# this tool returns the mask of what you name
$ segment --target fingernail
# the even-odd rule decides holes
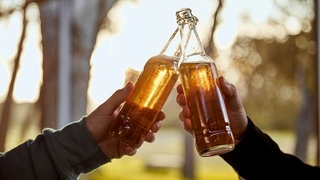
[[[229,85],[231,84],[223,77],[222,76],[224,84],[228,86]]]
[[[126,91],[129,90],[131,82],[128,82],[123,89]]]

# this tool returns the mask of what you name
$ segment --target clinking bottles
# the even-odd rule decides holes
[[[177,17],[177,21],[180,27],[182,51],[182,56],[179,65],[179,69],[180,77],[186,97],[188,106],[190,110],[191,119],[197,150],[200,155],[204,157],[222,154],[232,150],[234,147],[234,139],[231,130],[223,96],[217,84],[218,73],[215,63],[210,57],[205,54],[203,47],[196,30],[197,18],[193,16],[190,9],[186,8],[176,12]]]
[[[180,40],[176,35],[179,29],[177,28],[159,55],[151,57],[146,63],[143,70],[139,76],[135,85],[133,92],[131,93],[121,109],[119,114],[117,117],[115,124],[113,124],[111,134],[117,137],[122,141],[135,148],[139,147],[143,143],[143,139],[147,134],[155,121],[157,116],[161,110],[175,84],[178,78],[177,65],[181,55]]]

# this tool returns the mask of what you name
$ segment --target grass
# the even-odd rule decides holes
[[[184,180],[188,179],[183,176],[181,167],[167,168],[162,167],[156,168],[148,168],[147,162],[145,158],[139,157],[126,157],[119,160],[115,160],[111,163],[103,166],[91,173],[81,177],[81,179],[94,180],[102,180],[106,179],[119,180],[158,180]],[[195,169],[195,179],[200,180],[205,180],[209,179],[214,180],[236,180],[237,176],[230,166],[226,164],[223,160],[218,157],[213,157],[209,159],[197,159]],[[166,159],[169,161],[171,159]]]
[[[156,141],[150,144],[146,143],[140,148],[135,156],[131,157],[126,156],[120,159],[114,160],[110,163],[105,165],[90,173],[81,176],[80,180],[103,180],[107,179],[116,180],[164,180],[188,180],[188,178],[184,177],[182,169],[185,158],[183,154],[184,150],[184,131],[180,131],[176,129],[163,129],[156,135]],[[239,178],[233,169],[222,159],[217,156],[204,158],[199,156],[194,150],[194,180],[238,180]],[[277,132],[270,131],[266,132],[277,142],[278,142],[280,147],[284,152],[293,153],[294,145],[294,136],[292,132]],[[313,145],[317,144],[311,141],[308,154],[309,155],[308,160],[310,164],[315,164],[316,147]]]
[[[184,132],[176,129],[163,129],[156,135],[156,141],[150,144],[146,143],[140,148],[135,156],[131,157],[126,156],[120,159],[113,160],[112,163],[107,164],[88,174],[81,176],[80,180],[102,180],[106,179],[119,180],[164,180],[162,179],[171,180],[185,180],[189,179],[183,175],[184,153]],[[196,152],[193,145],[194,151],[194,179],[201,180],[205,180],[209,179],[214,180],[229,180],[238,179],[236,174],[230,166],[217,156],[204,158],[199,156]]]

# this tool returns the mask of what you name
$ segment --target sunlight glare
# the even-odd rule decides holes
[[[9,58],[13,58],[13,55],[16,53],[17,49],[17,44],[21,34],[22,28],[22,13],[19,11],[15,12],[11,16],[6,19],[1,19],[0,22],[1,29],[0,34],[0,40],[1,38],[0,45],[0,57],[5,58],[3,59],[12,60]]]
[[[1,103],[4,99],[7,91],[8,86],[7,86],[9,82],[9,71],[7,67],[5,65],[2,59],[0,57],[0,101]]]
[[[198,33],[203,44],[207,44],[208,34],[211,30],[211,26],[213,19],[213,12],[216,10],[217,2],[210,0],[190,0],[180,1],[164,0],[158,1],[141,0],[133,2],[125,1],[120,2],[109,12],[108,16],[111,20],[112,26],[108,29],[101,31],[97,38],[97,42],[91,58],[91,67],[90,78],[88,93],[89,98],[98,104],[101,103],[111,95],[116,90],[123,86],[125,78],[125,73],[128,68],[132,68],[141,71],[146,61],[151,57],[159,53],[176,27],[175,12],[182,8],[188,7],[199,20],[197,27]],[[220,20],[214,35],[214,42],[219,51],[226,50],[232,46],[236,37],[242,33],[253,36],[260,36],[273,38],[284,39],[288,33],[284,27],[271,25],[267,22],[270,17],[277,20],[282,17],[279,11],[270,0],[249,0],[235,1],[230,0],[225,1],[224,8],[220,15]],[[39,89],[39,83],[41,79],[41,64],[42,54],[39,48],[40,40],[39,16],[38,11],[35,7],[30,7],[28,15],[29,20],[28,33],[28,40],[24,46],[24,50],[22,64],[16,84],[15,94],[15,98],[21,102],[25,100],[30,101],[38,97]],[[0,57],[3,64],[10,64],[3,61],[8,61],[16,52],[16,46],[21,33],[21,12],[17,11],[11,15],[9,19],[0,21]],[[237,81],[236,72],[230,68],[227,55],[224,55],[223,62],[218,61],[223,71],[227,71],[233,81]],[[303,27],[293,18],[287,20],[285,26],[292,33],[297,33]],[[1,86],[0,93],[4,94],[6,81],[1,78],[9,77],[8,71],[1,66],[0,70],[1,79],[0,77]],[[239,20],[245,15],[250,16],[250,24]],[[30,26],[36,26],[34,29]]]
[[[106,32],[101,33],[92,56],[91,62],[92,66],[90,84],[88,92],[89,97],[93,100],[95,104],[99,104],[112,95],[113,92],[123,86],[125,78],[125,73],[128,68],[132,68],[141,72],[146,61],[151,57],[159,53],[177,26],[175,16],[175,12],[180,9],[186,7],[191,8],[194,14],[200,19],[199,26],[206,27],[211,18],[207,15],[213,11],[214,5],[212,5],[213,1],[208,0],[200,2],[193,0],[189,0],[184,3],[179,3],[171,0],[155,1],[143,0],[138,3],[122,3],[112,10],[108,17],[115,18],[119,32]],[[203,36],[203,29],[198,32]]]
[[[287,31],[292,35],[298,35],[296,34],[300,33],[301,29],[302,29],[302,25],[297,18],[293,17],[288,17],[284,24],[285,26]]]
[[[41,42],[40,27],[39,21],[38,16],[39,18],[38,10],[36,6],[30,6],[27,11],[28,24],[27,27],[26,38],[24,44],[20,62],[20,67],[18,71],[17,78],[15,83],[15,87],[13,95],[14,100],[19,103],[26,102],[35,102],[38,97],[40,89],[39,87],[42,79],[42,51],[39,46]]]
[[[226,49],[231,47],[234,42],[237,35],[237,32],[238,30],[235,24],[229,23],[228,23],[218,26],[216,32],[214,36],[216,44],[217,47],[221,49]]]

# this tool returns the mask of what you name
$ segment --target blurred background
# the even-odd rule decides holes
[[[248,115],[262,129],[278,142],[283,151],[297,155],[301,160],[312,165],[318,164],[319,138],[318,131],[319,105],[319,70],[317,38],[317,23],[319,19],[318,0],[200,0],[173,1],[169,0],[0,0],[0,151],[9,150],[28,139],[33,138],[45,127],[60,128],[90,112],[124,84],[125,80],[137,75],[149,57],[159,53],[177,26],[175,16],[177,10],[188,7],[199,20],[197,28],[206,51],[216,62],[220,74],[236,86],[245,106]],[[239,178],[232,168],[219,157],[201,158],[195,151],[192,137],[184,131],[178,119],[179,108],[175,101],[176,93],[174,88],[164,107],[167,117],[156,137],[156,141],[151,144],[145,143],[134,157],[125,157],[105,165],[90,173],[80,176],[82,180],[115,179],[131,180],[138,179],[235,179]]]

